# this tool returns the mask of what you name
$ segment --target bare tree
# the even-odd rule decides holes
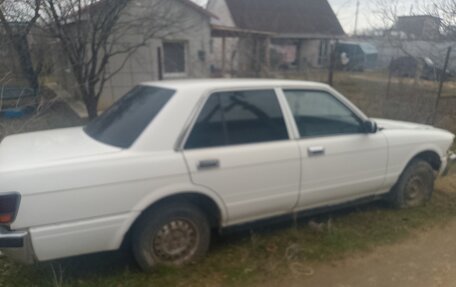
[[[392,76],[411,76],[413,72],[415,77],[413,84],[400,80],[399,84],[406,84],[391,94],[394,98],[408,97],[407,105],[408,109],[404,109],[401,113],[401,117],[425,122],[434,125],[440,103],[443,86],[449,75],[448,71],[452,68],[446,65],[452,61],[450,52],[456,38],[456,34],[452,32],[456,23],[456,0],[416,0],[410,12],[403,0],[376,0],[377,15],[383,20],[385,36],[391,56],[396,59],[395,64],[390,66],[390,76],[387,91],[387,98],[390,98],[391,83]],[[413,22],[400,22],[400,16],[424,16],[422,15],[433,16],[425,18],[431,20],[422,31],[413,29]],[[404,87],[410,87],[408,94]],[[404,54],[407,58],[401,59]],[[414,62],[408,60],[414,58]]]
[[[93,118],[97,116],[98,103],[106,82],[123,69],[130,57],[142,47],[147,46],[152,39],[163,38],[175,33],[184,31],[193,25],[185,15],[185,9],[176,9],[174,1],[164,0],[151,0],[145,1],[121,0],[44,0],[45,15],[42,19],[47,25],[50,32],[60,43],[65,57],[68,62],[88,112],[89,118]],[[121,59],[117,67],[112,64],[113,58]]]
[[[35,66],[28,37],[35,26],[40,16],[40,11],[42,6],[42,0],[0,0],[0,22],[1,26],[5,32],[13,49],[16,53],[18,58],[21,70],[36,95],[38,94],[40,84],[39,83],[39,77],[42,67],[41,61],[36,61],[38,62]]]
[[[456,40],[456,0],[440,0],[438,1],[434,0],[423,2],[419,9],[421,13],[439,18],[443,35],[446,40],[450,40],[452,41]]]
[[[456,12],[456,0],[422,1],[416,1],[411,11],[409,16],[420,15],[426,15],[434,17],[435,21],[435,25],[432,30],[423,30],[421,35],[407,34],[411,31],[402,31],[397,25],[400,15],[408,15],[403,12],[406,7],[402,1],[396,0],[377,0],[376,3],[378,17],[383,21],[383,25],[384,35],[390,46],[398,50],[402,54],[416,59],[420,65],[419,70],[421,70],[422,61],[418,61],[421,58],[429,58],[436,62],[439,67],[443,66],[446,52],[450,41],[453,41],[456,35],[452,35],[449,31],[454,28]],[[416,76],[420,77],[420,71]],[[418,78],[414,80],[418,83]],[[436,74],[435,79],[439,78]],[[454,5],[453,9],[450,5]]]

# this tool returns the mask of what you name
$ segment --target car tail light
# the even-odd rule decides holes
[[[16,193],[10,193],[12,194],[8,194],[0,195],[0,224],[4,225],[6,224],[10,224],[14,221],[19,207],[20,199],[20,195]]]

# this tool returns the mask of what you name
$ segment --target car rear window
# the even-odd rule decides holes
[[[137,86],[118,101],[101,115],[86,126],[85,131],[88,135],[97,140],[106,144],[122,148],[128,148],[131,146],[167,103],[175,93],[174,90],[148,86]]]

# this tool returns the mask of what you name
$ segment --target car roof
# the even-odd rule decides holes
[[[314,88],[324,88],[328,85],[320,83],[307,81],[288,80],[268,79],[199,79],[197,80],[168,80],[157,82],[145,82],[141,85],[153,86],[173,89],[198,88],[207,90],[214,89],[244,88],[256,87],[261,88],[270,88],[286,86],[287,87]]]

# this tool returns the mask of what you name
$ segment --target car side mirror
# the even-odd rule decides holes
[[[374,134],[378,132],[378,127],[376,122],[372,120],[368,120],[364,122],[364,130],[365,132],[370,134]]]

